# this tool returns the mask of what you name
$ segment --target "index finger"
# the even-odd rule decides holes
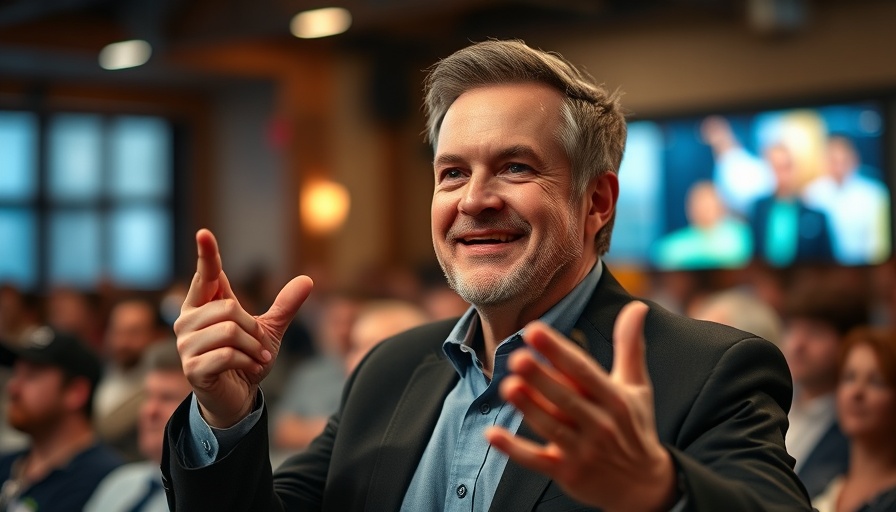
[[[219,290],[220,286],[219,278],[222,271],[222,264],[217,242],[210,230],[202,228],[196,233],[197,251],[197,270],[185,299],[184,306],[198,307],[207,303],[215,297]]]
[[[612,405],[616,401],[613,393],[609,374],[588,354],[573,342],[546,324],[540,321],[534,321],[527,326],[523,335],[524,341],[544,357],[549,363],[585,396],[603,403]]]

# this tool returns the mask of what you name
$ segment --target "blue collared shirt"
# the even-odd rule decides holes
[[[482,365],[472,345],[479,329],[479,315],[475,308],[470,308],[456,325],[443,345],[443,350],[461,378],[446,397],[440,416],[404,498],[402,511],[433,511],[488,510],[507,462],[507,456],[489,445],[484,436],[486,427],[497,425],[515,433],[523,420],[523,414],[500,398],[498,390],[501,380],[508,375],[507,358],[512,351],[525,345],[522,339],[523,329],[502,341],[496,349],[493,376],[490,382],[482,372]],[[599,261],[585,278],[566,296],[539,319],[565,335],[569,336],[598,283],[602,273],[602,266]]]

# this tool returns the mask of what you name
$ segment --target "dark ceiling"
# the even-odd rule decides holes
[[[430,60],[469,41],[492,37],[519,37],[550,30],[597,29],[603,24],[639,16],[651,16],[670,9],[691,11],[703,16],[728,17],[742,14],[744,2],[713,0],[351,0],[335,3],[352,11],[353,25],[347,34],[319,40],[299,40],[288,34],[290,17],[303,10],[331,5],[302,0],[0,0],[0,77],[30,80],[85,80],[118,83],[136,82],[172,86],[213,84],[231,77],[179,62],[176,55],[251,45],[279,45],[297,51],[349,51],[400,55],[406,60],[415,56]],[[111,72],[102,70],[96,61],[99,50],[111,42],[136,38],[148,40],[153,46],[153,59],[141,68]]]

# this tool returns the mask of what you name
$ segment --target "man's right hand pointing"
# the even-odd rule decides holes
[[[241,307],[222,269],[221,259],[215,237],[209,230],[201,229],[196,236],[198,255],[197,270],[174,328],[184,372],[191,384],[206,422],[217,428],[227,428],[238,422],[252,411],[259,384],[270,371],[278,355],[283,334],[312,288],[312,280],[306,276],[296,277],[284,286],[267,312],[257,317],[252,316]]]

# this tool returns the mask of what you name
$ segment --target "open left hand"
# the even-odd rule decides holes
[[[652,387],[646,367],[643,326],[648,307],[641,302],[631,302],[619,313],[614,329],[615,362],[609,374],[577,345],[543,323],[535,322],[528,325],[524,335],[525,342],[548,361],[540,361],[530,350],[517,350],[510,358],[509,367],[513,374],[505,378],[500,387],[501,395],[524,414],[524,419],[546,443],[540,444],[514,435],[501,427],[492,427],[485,433],[489,442],[523,467],[549,475],[573,499],[608,511],[663,510],[673,506],[675,498],[675,470],[670,454],[661,444],[656,431]]]

